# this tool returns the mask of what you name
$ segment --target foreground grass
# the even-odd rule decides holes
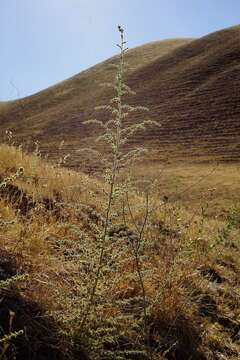
[[[16,307],[12,330],[16,331],[23,328],[26,334],[24,346],[35,350],[34,357],[29,349],[29,359],[67,358],[112,359],[147,359],[142,330],[142,298],[131,250],[131,243],[134,239],[134,227],[125,228],[121,216],[121,209],[116,206],[116,220],[108,234],[106,254],[103,265],[104,269],[96,299],[96,310],[92,312],[84,333],[79,333],[82,311],[86,302],[86,297],[92,283],[100,246],[96,239],[102,224],[102,204],[105,192],[102,183],[83,174],[73,172],[51,164],[35,156],[27,155],[13,147],[0,145],[0,175],[2,179],[16,172],[22,166],[25,173],[13,183],[23,190],[34,204],[23,216],[19,204],[21,198],[13,200],[9,193],[2,193],[0,204],[0,244],[2,251],[2,259],[10,257],[9,276],[13,275],[11,261],[14,262],[14,273],[28,273],[28,283],[19,285],[18,296],[29,304],[38,304],[42,315],[38,317],[34,311],[30,312],[30,321],[26,322],[20,306]],[[239,240],[240,212],[237,202],[239,191],[237,167],[222,165],[213,170],[199,165],[165,168],[159,175],[159,182],[152,194],[153,211],[146,230],[144,243],[140,255],[148,304],[148,323],[150,331],[150,345],[153,359],[237,359],[239,352],[239,275],[240,271],[239,256]],[[130,198],[136,223],[141,223],[144,199],[137,193]],[[13,341],[9,348],[8,359],[23,358],[23,340],[19,339]],[[48,340],[40,341],[47,325],[38,322],[40,318],[48,318],[55,333],[49,333]],[[151,176],[151,168],[138,168],[138,174]],[[47,342],[59,350],[56,354],[47,350]],[[7,332],[8,326],[1,323],[1,330]],[[12,311],[13,302],[5,304]],[[37,344],[33,332],[39,333]],[[4,299],[9,296],[3,293]]]

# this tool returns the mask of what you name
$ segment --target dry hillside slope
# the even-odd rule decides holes
[[[155,151],[152,157],[155,161],[168,157],[173,160],[183,159],[201,161],[205,160],[238,161],[240,157],[240,124],[239,120],[240,108],[240,44],[239,40],[240,32],[240,26],[217,32],[196,40],[188,39],[169,40],[151,43],[128,51],[127,58],[129,68],[126,75],[126,82],[138,93],[127,100],[128,102],[149,107],[151,118],[162,123],[160,128],[150,127],[144,134],[144,138],[140,132],[134,142],[145,143]],[[99,83],[113,79],[114,71],[109,65],[117,61],[116,56],[46,90],[32,96],[0,106],[0,131],[3,136],[5,129],[11,129],[16,135],[19,141],[31,141],[39,139],[42,149],[54,158],[59,156],[59,151],[57,145],[61,140],[65,140],[64,152],[72,154],[68,165],[77,167],[80,163],[80,156],[75,150],[89,143],[96,134],[96,129],[87,127],[81,122],[96,115],[93,110],[95,105],[105,104],[112,94],[109,90],[101,87]],[[147,116],[140,114],[136,116]]]

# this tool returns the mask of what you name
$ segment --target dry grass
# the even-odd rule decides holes
[[[180,204],[180,206],[185,208],[189,211],[200,209],[201,205],[206,206],[209,204],[208,215],[221,217],[229,207],[239,205],[240,183],[240,167],[239,163],[203,163],[198,164],[192,163],[188,164],[184,162],[173,163],[162,164],[152,163],[140,165],[134,170],[134,176],[149,179],[157,179],[157,187],[161,200],[166,195],[169,202],[173,204]]]
[[[49,316],[57,323],[60,335],[69,345],[63,357],[79,358],[80,351],[91,359],[109,359],[113,358],[134,359],[146,358],[141,329],[142,299],[131,253],[130,238],[135,233],[130,224],[128,230],[122,227],[121,211],[116,204],[115,209],[117,214],[115,226],[109,235],[104,263],[104,275],[101,279],[97,295],[97,313],[92,313],[84,336],[78,332],[82,309],[86,300],[86,294],[92,282],[99,246],[96,236],[101,224],[104,195],[101,182],[84,175],[56,167],[40,158],[27,155],[15,148],[1,145],[0,160],[1,176],[9,175],[21,166],[25,169],[23,176],[15,183],[40,203],[43,197],[53,199],[59,191],[62,197],[60,213],[56,214],[37,204],[25,217],[16,212],[14,204],[3,197],[0,203],[0,245],[18,260],[20,272],[29,272],[30,279],[27,285],[19,288],[22,296],[41,305]],[[216,192],[218,201],[228,206],[231,200],[226,190],[221,198],[221,188],[234,185],[235,197],[238,193],[237,171],[233,166],[221,167],[216,176],[209,177],[190,195],[183,195],[176,200],[164,201],[158,196],[163,188],[162,196],[174,192],[173,176],[181,179],[180,190],[195,183],[195,179],[210,172],[208,167],[196,166],[169,168],[160,177],[161,188],[156,187],[152,195],[154,209],[146,229],[144,245],[140,253],[148,304],[148,318],[153,359],[237,359],[239,351],[239,275],[240,271],[239,256],[239,222],[236,214],[227,220],[226,214],[219,217],[212,214],[210,198],[205,212],[198,211],[194,217],[186,203],[197,208],[197,201],[202,198],[201,191],[211,185],[218,186]],[[130,198],[136,222],[141,223],[144,199],[138,193]],[[71,351],[71,346],[78,352],[76,356]],[[150,177],[152,170],[156,176],[156,169],[147,171]],[[16,345],[21,349],[21,339]],[[138,172],[146,173],[146,167]],[[215,181],[221,175],[221,183]]]
[[[15,173],[19,167],[23,167],[24,171],[24,175],[15,183],[18,185],[36,198],[45,196],[54,197],[56,193],[59,193],[63,201],[67,203],[73,203],[77,204],[82,203],[87,203],[90,205],[95,205],[95,200],[91,200],[98,196],[101,198],[101,193],[104,186],[100,181],[83,174],[59,167],[56,163],[51,163],[41,158],[41,154],[39,153],[35,156],[31,156],[19,151],[14,146],[4,145],[1,145],[0,159],[1,175],[2,178]]]

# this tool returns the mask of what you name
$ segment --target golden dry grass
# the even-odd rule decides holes
[[[142,335],[137,323],[142,311],[140,286],[136,277],[134,261],[127,233],[116,230],[108,239],[104,267],[105,271],[98,290],[97,314],[92,313],[84,338],[78,331],[82,309],[86,300],[85,294],[93,280],[95,266],[98,256],[97,228],[101,226],[105,198],[102,189],[102,183],[85,175],[57,167],[37,157],[33,157],[4,144],[0,148],[0,167],[2,176],[9,175],[21,166],[24,166],[24,175],[16,181],[17,185],[39,200],[44,197],[54,198],[56,191],[61,193],[63,206],[61,218],[44,209],[36,206],[25,218],[16,213],[14,206],[3,198],[0,203],[0,247],[6,249],[20,259],[21,267],[31,276],[27,286],[21,286],[22,295],[40,303],[58,324],[61,335],[77,349],[84,349],[91,359],[111,359],[111,353],[129,359],[140,359],[144,349]],[[227,191],[220,192],[224,186],[234,187],[234,200],[238,195],[238,170],[232,166],[218,168],[216,176],[206,177],[212,167],[193,166],[169,168],[159,175],[159,183],[152,194],[154,209],[146,230],[144,247],[141,253],[141,262],[149,308],[149,322],[151,329],[151,345],[154,350],[153,359],[193,358],[198,359],[237,359],[239,348],[237,333],[239,325],[239,275],[240,271],[239,256],[239,222],[228,229],[225,215],[220,217],[215,216],[220,208],[214,208],[213,215],[210,201],[205,213],[198,212],[197,202],[201,199],[199,207],[204,206],[202,191],[207,190],[210,185],[216,187],[217,201],[227,208],[231,201]],[[195,184],[195,191],[167,201],[163,202],[162,196],[175,192],[174,175],[180,183],[180,191]],[[134,194],[130,198],[136,221],[142,222],[144,197]],[[147,173],[150,178],[157,174],[157,168],[139,169],[138,174],[142,176]],[[119,211],[115,226],[121,224],[121,211],[116,204],[115,211]],[[195,183],[201,176],[205,177],[205,182]],[[197,211],[194,217],[190,204]],[[68,355],[73,359],[68,347]],[[106,345],[111,338],[113,343]]]
[[[139,165],[134,171],[135,176],[154,180],[157,179],[157,187],[160,199],[167,195],[169,203],[178,203],[189,211],[200,209],[201,204],[205,206],[209,204],[208,215],[215,216],[220,216],[224,215],[225,210],[232,206],[236,206],[239,204],[240,184],[240,167],[239,163],[201,163],[199,164],[193,163],[177,162],[179,163],[161,164],[154,163]]]

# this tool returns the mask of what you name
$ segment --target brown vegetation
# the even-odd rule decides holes
[[[28,354],[26,359],[70,358],[111,359],[114,354],[124,359],[145,359],[142,335],[138,325],[142,308],[141,290],[134,269],[134,260],[131,255],[131,241],[135,241],[135,230],[121,225],[120,216],[110,231],[104,263],[105,272],[98,293],[97,315],[88,323],[84,338],[78,332],[82,308],[85,302],[85,294],[92,282],[95,264],[99,249],[96,239],[97,227],[101,228],[102,196],[102,184],[84,175],[59,168],[38,158],[27,155],[16,149],[3,145],[0,153],[1,173],[5,178],[20,166],[24,167],[24,174],[15,181],[16,186],[37,201],[46,196],[53,201],[55,192],[61,193],[60,205],[65,216],[59,217],[40,206],[31,209],[27,217],[19,215],[11,200],[6,206],[6,196],[0,201],[0,245],[7,253],[1,259],[11,257],[18,265],[8,266],[7,276],[12,276],[16,273],[29,273],[28,285],[19,285],[18,295],[3,295],[2,309],[16,311],[13,329],[24,329],[30,337],[17,338],[9,349],[14,354]],[[196,212],[194,216],[179,199],[160,198],[157,187],[152,195],[155,209],[147,228],[147,241],[144,246],[143,263],[144,283],[149,304],[148,323],[150,330],[149,342],[153,353],[153,359],[190,359],[212,360],[219,359],[237,360],[239,351],[239,241],[240,214],[236,211],[229,212],[227,205],[221,217],[216,218],[217,208],[212,214],[210,198],[204,211],[195,204]],[[134,216],[137,221],[141,221],[142,215],[141,197],[135,194],[130,200],[136,212]],[[48,324],[35,320],[37,311],[41,311]],[[64,344],[65,352],[61,353],[59,342]],[[217,199],[221,201],[221,192],[217,191]],[[49,330],[48,334],[43,330],[46,325]],[[227,172],[224,180],[227,187]],[[60,351],[57,355],[49,351]],[[79,193],[79,187],[84,190]]]

